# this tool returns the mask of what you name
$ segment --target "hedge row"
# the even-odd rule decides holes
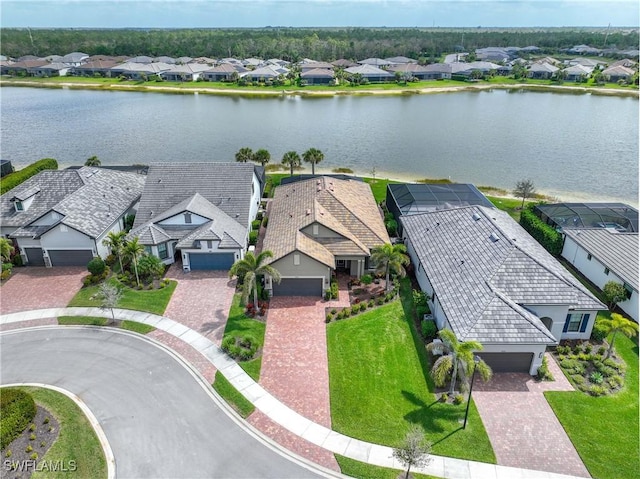
[[[10,443],[22,433],[33,420],[36,414],[36,406],[32,397],[23,391],[16,389],[2,389],[0,393],[0,449],[4,450]]]
[[[521,211],[520,223],[523,228],[527,231],[546,249],[553,255],[558,256],[562,253],[563,243],[562,235],[551,226],[546,224],[539,218],[535,214],[532,210],[533,204]]]
[[[22,169],[12,173],[3,178],[0,187],[0,194],[3,194],[19,185],[42,170],[58,170],[58,162],[54,159],[46,158],[38,161]]]

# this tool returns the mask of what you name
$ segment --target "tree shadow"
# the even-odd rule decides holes
[[[460,417],[460,411],[455,406],[442,404],[437,401],[428,404],[423,401],[412,393],[407,391],[402,391],[403,396],[418,407],[418,408],[404,416],[404,419],[413,424],[418,424],[426,431],[433,433],[443,433],[450,429],[450,424],[456,424]],[[442,406],[438,408],[433,408],[438,404]]]

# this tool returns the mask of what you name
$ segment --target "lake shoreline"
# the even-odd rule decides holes
[[[374,89],[333,90],[329,89],[315,90],[304,90],[300,89],[266,90],[233,88],[227,89],[203,87],[178,87],[159,85],[134,85],[115,83],[108,83],[96,84],[70,81],[58,82],[49,82],[8,79],[3,79],[0,83],[0,87],[21,87],[110,91],[125,91],[180,94],[201,94],[225,96],[268,97],[296,96],[303,97],[331,97],[352,95],[363,96],[390,96],[399,95],[403,96],[429,94],[464,92],[494,90],[523,90],[543,92],[578,94],[592,94],[596,95],[640,98],[640,90],[603,89],[572,85],[550,85],[521,83],[513,84],[466,84],[453,86],[414,88]]]

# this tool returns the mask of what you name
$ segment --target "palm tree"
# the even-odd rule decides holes
[[[302,157],[304,161],[311,164],[312,168],[312,175],[315,175],[315,165],[321,162],[324,158],[324,154],[319,150],[315,148],[311,148],[303,153]]]
[[[124,272],[122,261],[122,255],[125,242],[125,238],[127,234],[125,231],[113,232],[114,231],[107,233],[107,236],[103,240],[103,245],[109,248],[112,254],[114,254],[118,257],[119,261],[120,267],[121,272]]]
[[[390,272],[393,271],[402,278],[406,273],[404,266],[408,265],[410,261],[408,256],[406,254],[406,247],[402,244],[397,244],[393,245],[386,243],[373,249],[371,257],[372,262],[377,265],[376,270],[378,272],[385,272],[386,288],[387,293],[390,289]]]
[[[265,260],[273,257],[273,253],[269,250],[265,250],[256,257],[252,252],[247,252],[244,258],[235,262],[232,266],[229,272],[229,277],[235,277],[242,278],[243,288],[242,302],[246,305],[250,294],[253,292],[253,300],[256,311],[259,315],[260,311],[258,304],[257,285],[257,276],[262,275],[270,275],[274,281],[280,283],[280,274],[276,269],[269,265],[265,264]]]
[[[430,351],[444,346],[447,353],[441,356],[434,364],[431,370],[431,373],[435,383],[438,387],[442,387],[446,382],[447,377],[451,374],[451,381],[449,390],[449,394],[454,394],[456,382],[459,375],[465,384],[468,379],[473,372],[473,368],[477,367],[484,381],[490,380],[492,374],[492,370],[482,359],[477,363],[474,362],[474,352],[483,350],[482,344],[476,341],[468,341],[460,342],[453,331],[447,329],[443,329],[438,333],[443,343],[431,343],[426,347]]]
[[[282,159],[281,163],[290,167],[290,176],[293,176],[293,172],[294,168],[300,166],[301,162],[301,159],[299,155],[296,151],[290,151],[285,153]]]
[[[264,167],[270,161],[271,157],[269,152],[265,149],[260,149],[255,152],[253,156],[252,161],[259,163]]]
[[[607,333],[607,335],[612,334],[611,340],[605,359],[609,358],[614,348],[614,344],[616,336],[619,332],[630,338],[638,334],[638,324],[628,319],[617,313],[612,313],[610,319],[601,319],[599,323]]]
[[[242,148],[235,154],[235,158],[236,162],[241,162],[245,163],[253,160],[253,156],[254,154],[251,148],[245,147],[243,148]]]
[[[10,262],[11,255],[15,250],[15,249],[11,242],[6,238],[2,237],[0,240],[0,261],[6,262]]]
[[[93,167],[97,167],[101,166],[101,162],[98,157],[94,155],[86,160],[84,165],[86,166]]]
[[[136,237],[126,243],[124,247],[124,253],[131,258],[132,262],[133,262],[137,285],[140,286],[140,282],[138,272],[137,264],[140,257],[144,254],[145,250],[144,245],[140,244],[138,238]]]

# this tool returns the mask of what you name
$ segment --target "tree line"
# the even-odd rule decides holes
[[[183,56],[220,58],[229,57],[246,58],[250,57],[279,58],[294,62],[307,58],[330,61],[342,58],[361,59],[372,57],[386,58],[400,55],[435,62],[442,54],[491,46],[502,47],[510,46],[521,47],[535,45],[550,54],[582,43],[597,48],[637,49],[640,38],[638,29],[573,28],[523,29],[509,28],[497,29],[385,28],[285,28],[275,27],[251,29],[50,29],[1,29],[0,37],[3,55],[14,57],[26,55],[46,56],[54,54],[62,55],[75,51],[81,51],[90,55],[134,56],[138,55],[179,57]]]

